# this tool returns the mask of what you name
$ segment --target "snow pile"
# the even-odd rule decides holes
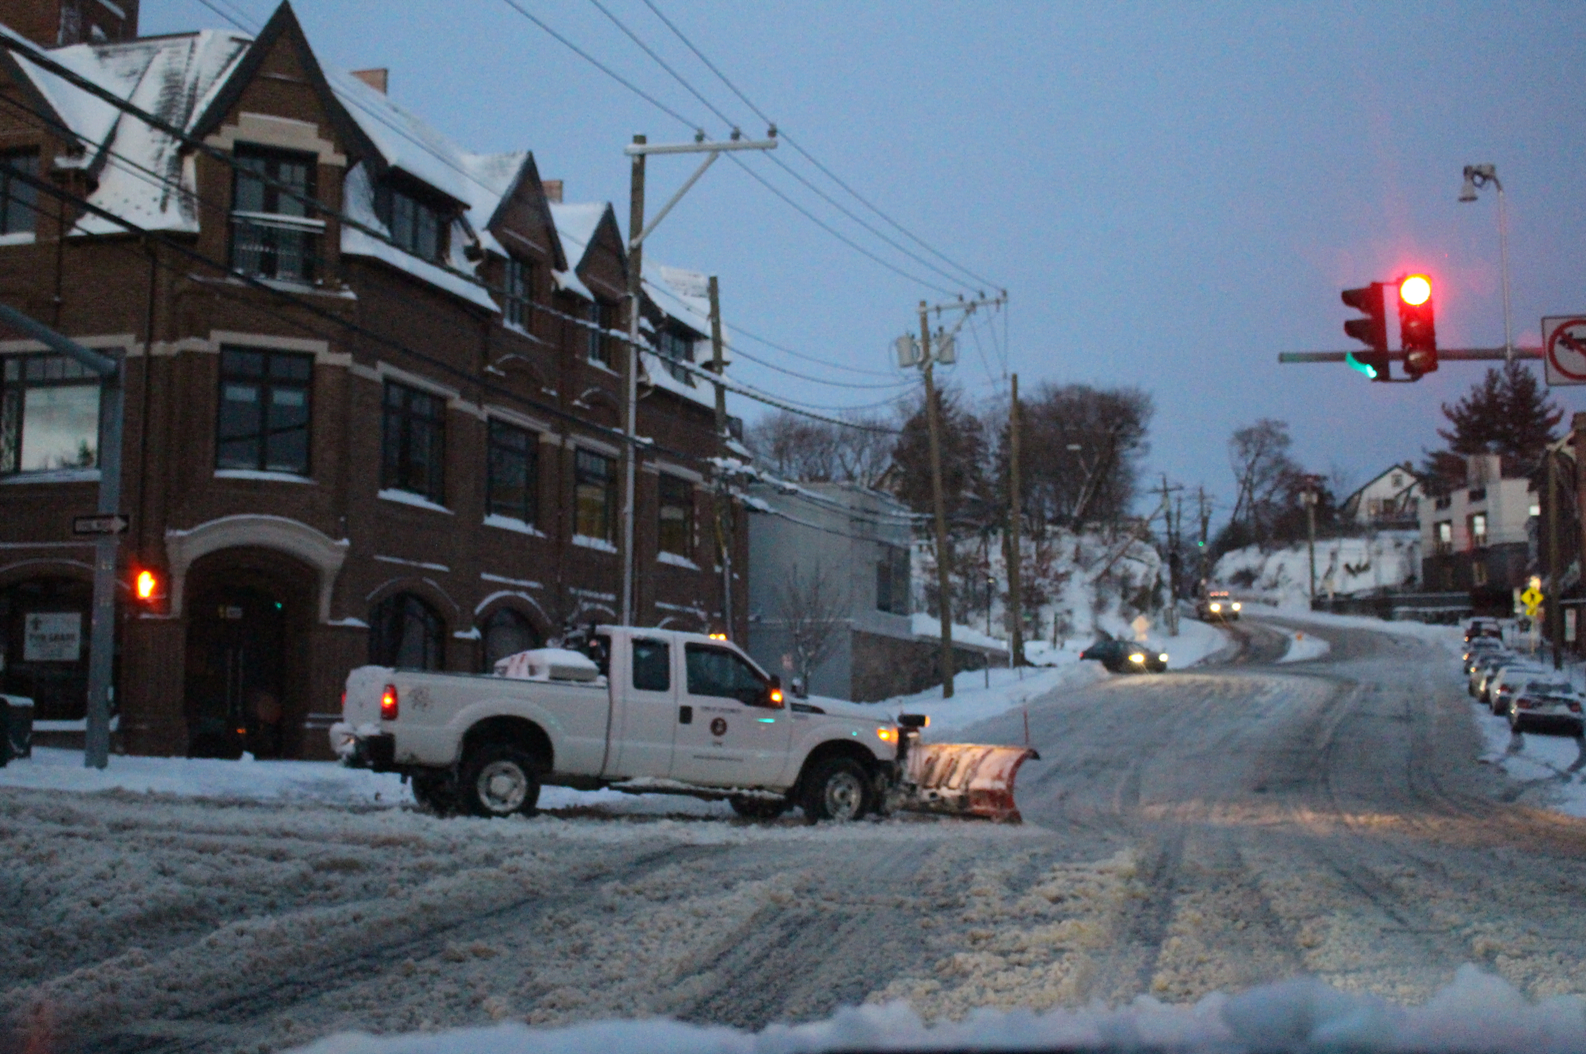
[[[1319,596],[1352,595],[1402,586],[1418,579],[1420,566],[1420,533],[1413,531],[1389,531],[1362,538],[1337,538],[1316,541],[1317,592]],[[1213,569],[1213,581],[1286,608],[1308,606],[1310,569],[1308,545],[1301,543],[1285,548],[1267,551],[1255,545],[1224,553]]]
[[[1289,641],[1286,654],[1277,661],[1285,663],[1308,661],[1327,655],[1331,649],[1331,643],[1312,634],[1296,631],[1287,634]]]
[[[1586,817],[1586,742],[1569,736],[1512,732],[1506,717],[1493,715],[1487,706],[1473,701],[1472,708],[1486,748],[1478,760],[1499,767],[1507,776],[1524,785],[1523,798],[1572,816]]]
[[[1466,964],[1448,986],[1421,1007],[1400,1008],[1373,996],[1338,991],[1319,981],[1303,978],[1255,988],[1231,997],[1217,992],[1190,1006],[1170,1006],[1143,996],[1124,1008],[1049,1011],[974,1009],[960,1020],[928,1024],[903,1001],[846,1008],[819,1022],[772,1026],[759,1033],[661,1019],[590,1022],[563,1028],[536,1030],[521,1024],[382,1037],[354,1033],[332,1036],[298,1049],[303,1054],[596,1054],[620,1049],[697,1054],[781,1054],[866,1049],[1023,1050],[1168,1048],[1184,1052],[1269,1052],[1343,1050],[1485,1051],[1493,1054],[1586,1051],[1586,1003],[1579,996],[1559,996],[1532,1004],[1504,980]]]

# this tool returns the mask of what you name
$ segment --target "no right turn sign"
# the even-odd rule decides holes
[[[1586,313],[1569,316],[1547,317],[1542,318],[1543,355],[1547,382],[1550,386],[1586,384]]]

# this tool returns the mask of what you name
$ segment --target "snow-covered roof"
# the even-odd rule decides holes
[[[91,204],[148,229],[197,231],[198,221],[190,175],[184,172],[181,142],[31,62],[22,52],[10,51],[18,70],[82,146],[82,152],[55,159],[56,167],[83,167],[98,171],[98,188],[88,197]],[[201,31],[195,33],[108,44],[85,44],[49,50],[49,59],[183,131],[190,129],[216,86],[235,68],[251,39],[231,32]],[[110,220],[87,214],[74,229],[75,234],[123,233],[125,228]],[[0,33],[31,48],[35,46],[2,25]]]
[[[571,291],[591,301],[596,299],[577,274],[602,219],[610,205],[604,202],[574,203],[553,202],[550,207],[556,230],[566,255],[568,266],[566,271],[554,271],[554,278],[559,288]]]

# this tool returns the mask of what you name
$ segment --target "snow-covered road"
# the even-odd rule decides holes
[[[1122,1003],[1140,995],[1179,1004],[1309,972],[1337,988],[1419,1005],[1469,961],[1508,979],[1525,996],[1586,993],[1586,823],[1527,806],[1518,785],[1478,759],[1484,750],[1453,656],[1439,645],[1347,627],[1238,627],[1250,645],[1237,663],[1161,676],[1111,677],[1030,702],[1030,733],[1043,756],[1020,773],[1022,828],[922,817],[808,828],[795,820],[759,825],[681,812],[674,816],[572,810],[530,821],[439,820],[399,807],[0,790],[0,1021],[55,1040],[48,1050],[267,1050],[357,1028],[381,1033],[525,1020],[535,1025],[665,1015],[756,1028],[829,1016],[838,1006],[905,999],[926,1019],[958,1018],[977,1006],[1039,1009]],[[1023,713],[1010,712],[953,737],[1022,742]],[[1278,666],[1292,628],[1327,640],[1325,656]]]

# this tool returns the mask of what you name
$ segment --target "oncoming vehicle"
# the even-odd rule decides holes
[[[1164,672],[1170,656],[1164,652],[1158,652],[1143,644],[1127,643],[1108,636],[1094,643],[1079,655],[1082,660],[1099,660],[1107,670],[1114,673]]]
[[[1566,681],[1541,677],[1529,681],[1516,690],[1508,702],[1507,715],[1511,729],[1515,732],[1524,732],[1544,727],[1555,728],[1577,737],[1583,734],[1583,695]]]
[[[1239,619],[1242,606],[1240,602],[1234,600],[1227,590],[1214,590],[1206,593],[1197,603],[1196,618],[1202,621],[1208,621],[1216,619],[1227,621],[1234,621]]]
[[[730,642],[698,633],[599,625],[591,630],[586,652],[557,648],[527,650],[499,661],[494,674],[469,674],[364,666],[348,676],[341,720],[330,729],[332,746],[347,765],[403,774],[421,806],[440,814],[463,812],[493,818],[534,811],[542,784],[726,799],[741,816],[770,820],[797,805],[809,820],[851,820],[901,807],[1018,820],[1011,790],[1019,764],[1038,755],[1030,748],[920,742],[929,719],[836,700],[785,700],[779,683]]]

